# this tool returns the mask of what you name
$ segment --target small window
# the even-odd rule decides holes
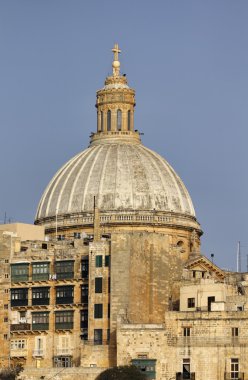
[[[109,267],[110,265],[110,257],[111,256],[107,255],[105,257],[105,267]]]
[[[102,284],[103,280],[102,277],[98,277],[96,278],[95,279],[95,293],[102,293]]]
[[[238,327],[232,327],[232,337],[238,337],[239,335],[239,331]]]
[[[243,311],[243,306],[237,306],[237,311]]]
[[[231,361],[231,379],[237,379],[241,378],[239,376],[239,359],[237,358],[232,358]]]
[[[4,317],[4,322],[8,322],[8,317]]]
[[[102,345],[102,329],[94,329],[94,344],[97,345]]]
[[[195,298],[188,298],[188,308],[194,308],[195,306]]]
[[[94,317],[95,319],[99,319],[103,317],[103,304],[95,304],[94,307]]]
[[[7,259],[5,259],[5,263],[9,263],[9,260]]]
[[[46,250],[47,248],[47,244],[46,243],[42,243],[42,249]]]
[[[4,291],[6,294],[9,293],[9,289],[4,289]]]
[[[111,291],[111,277],[108,277],[108,293],[112,292]]]
[[[108,304],[108,319],[110,319],[110,304]]]
[[[62,241],[65,240],[65,235],[60,235],[62,234],[58,235],[57,239],[58,241]]]
[[[121,131],[122,125],[122,112],[119,108],[117,111],[117,130],[120,131]]]
[[[95,261],[96,267],[102,267],[102,255],[96,255],[95,259],[97,259]]]
[[[190,327],[184,327],[183,330],[183,336],[186,337],[190,336],[191,335],[191,331]]]
[[[74,239],[80,239],[81,237],[81,233],[79,232],[74,232]]]
[[[128,131],[132,130],[131,129],[131,112],[129,109],[128,114]]]
[[[9,274],[5,274],[5,277],[6,279],[9,278]]]
[[[111,112],[112,111],[108,110],[107,115],[107,131],[111,131]]]
[[[4,334],[4,340],[8,340],[8,334]]]
[[[103,117],[103,111],[101,111],[101,117],[100,126],[102,132],[103,130],[103,120],[104,122]]]
[[[4,304],[4,309],[7,310],[8,310],[8,304]]]

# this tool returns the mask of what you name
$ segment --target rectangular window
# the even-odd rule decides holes
[[[110,257],[111,256],[107,255],[105,257],[105,267],[110,267]]]
[[[238,327],[233,327],[232,330],[232,337],[238,337],[239,335],[239,331]]]
[[[95,263],[96,267],[102,267],[102,255],[96,255],[95,259]]]
[[[74,276],[74,261],[70,261],[68,260],[66,261],[56,261],[55,266],[55,271],[57,279],[72,279]]]
[[[110,304],[108,304],[108,319],[110,319]]]
[[[8,322],[8,317],[4,317],[4,322]]]
[[[57,287],[56,288],[56,304],[71,304],[73,303],[74,291],[74,286],[59,286]]]
[[[36,312],[32,313],[32,329],[33,331],[42,330],[48,330],[49,328],[49,312]]]
[[[189,337],[191,332],[191,331],[190,327],[184,327],[183,330],[183,336],[185,337]]]
[[[186,358],[188,359],[183,359],[183,377],[181,378],[185,379],[189,379],[191,378],[190,369],[190,359]]]
[[[188,308],[194,308],[195,306],[195,298],[188,298]]]
[[[58,329],[73,329],[73,318],[74,316],[73,311],[57,311],[59,312],[55,312],[55,328]]]
[[[110,340],[110,329],[107,329],[107,342],[111,341]]]
[[[50,263],[48,262],[42,262],[38,263],[32,263],[32,280],[35,281],[43,280],[44,281],[49,279],[50,269]]]
[[[103,280],[102,277],[98,277],[96,278],[95,279],[95,293],[102,293],[102,284]]]
[[[81,329],[84,329],[88,328],[88,310],[81,310]]]
[[[4,309],[7,310],[8,310],[8,304],[4,304]]]
[[[29,264],[27,263],[23,263],[21,264],[12,264],[11,267],[11,281],[13,282],[28,281],[29,277]]]
[[[103,304],[95,304],[94,307],[94,317],[95,319],[99,319],[103,317]]]
[[[94,329],[94,344],[97,345],[102,345],[102,329]]]
[[[239,359],[237,358],[232,358],[231,361],[231,379],[239,379]]]
[[[215,297],[213,296],[209,297],[208,298],[208,311],[211,311],[211,305],[214,301],[215,303]]]
[[[88,257],[84,257],[86,258],[82,259],[81,266],[82,278],[88,278],[88,272],[89,266]]]
[[[19,339],[17,340],[11,340],[11,345],[10,343],[11,349],[12,350],[19,350],[26,349],[27,345],[27,341],[24,339]]]
[[[81,303],[88,304],[88,284],[83,284],[81,287]]]
[[[15,288],[11,289],[11,307],[16,306],[27,306],[28,304],[28,289],[26,288]]]
[[[32,305],[49,305],[49,287],[41,287],[39,288],[32,288]]]
[[[81,237],[81,233],[79,232],[74,232],[74,239],[80,239]]]
[[[72,359],[69,355],[68,357],[66,356],[58,356],[56,357],[55,355],[54,360],[54,366],[57,368],[63,368],[72,367]]]

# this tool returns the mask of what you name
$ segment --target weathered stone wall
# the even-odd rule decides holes
[[[247,361],[248,349],[248,312],[212,312],[208,313],[192,312],[167,312],[165,318],[165,322],[163,325],[139,324],[120,324],[117,334],[117,359],[118,365],[128,364],[133,360],[146,355],[150,359],[156,359],[156,380],[166,380],[175,379],[177,372],[182,372],[182,367],[183,359],[190,359],[190,371],[195,373],[196,379],[200,379],[223,380],[225,372],[231,373],[231,359],[235,358],[239,359],[240,372],[244,373],[244,380],[248,379],[248,365]],[[238,337],[232,337],[232,328],[238,328]],[[185,337],[183,328],[190,328],[190,336]]]

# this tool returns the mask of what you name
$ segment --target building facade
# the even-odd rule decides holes
[[[165,159],[143,145],[134,122],[135,92],[128,84],[126,76],[120,74],[119,49],[115,44],[112,75],[106,78],[104,87],[97,92],[97,131],[92,134],[89,147],[71,159],[54,176],[43,193],[38,207],[34,226],[5,225],[0,227],[1,293],[1,319],[2,366],[20,363],[25,367],[23,378],[31,380],[53,377],[59,379],[93,379],[105,368],[121,364],[135,364],[151,379],[211,379],[246,378],[247,369],[243,359],[246,354],[247,320],[245,275],[227,274],[200,254],[201,228],[197,220],[190,196],[182,181]],[[211,361],[210,346],[217,364],[211,367],[211,374],[207,373]],[[237,335],[229,335],[230,331]]]

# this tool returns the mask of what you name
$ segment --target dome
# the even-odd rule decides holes
[[[56,174],[47,187],[41,199],[35,219],[41,219],[57,215],[77,213],[92,212],[94,204],[94,196],[96,197],[98,207],[101,211],[120,210],[147,210],[166,211],[195,216],[193,205],[190,197],[182,181],[165,159],[158,154],[139,143],[127,143],[115,142],[110,143],[102,142],[92,146],[77,155],[65,164]]]

